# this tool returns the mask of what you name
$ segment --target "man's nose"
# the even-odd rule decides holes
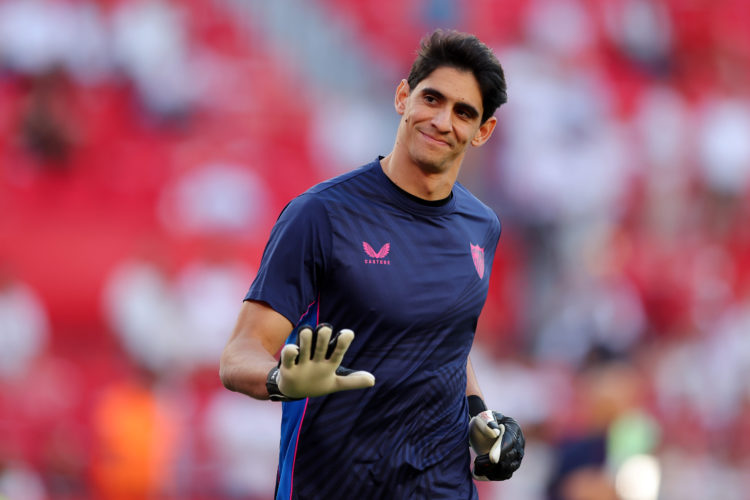
[[[439,109],[433,117],[432,121],[433,125],[438,131],[445,132],[450,131],[452,124],[451,120],[452,120],[450,109],[446,108]]]

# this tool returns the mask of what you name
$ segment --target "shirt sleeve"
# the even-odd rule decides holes
[[[331,246],[331,227],[327,211],[322,201],[311,194],[303,194],[293,200],[285,207],[275,224],[264,250],[259,270],[244,300],[255,300],[265,302],[295,325],[311,304],[317,299],[319,287],[324,277]]]

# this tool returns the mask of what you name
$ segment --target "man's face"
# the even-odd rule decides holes
[[[402,115],[397,137],[397,141],[406,148],[412,161],[427,173],[440,173],[459,166],[469,143],[477,146],[486,142],[495,126],[496,120],[493,116],[483,124],[480,123],[483,110],[480,88],[474,76],[471,72],[448,67],[439,67],[410,91],[407,81],[402,81],[397,90],[395,103],[397,111]]]

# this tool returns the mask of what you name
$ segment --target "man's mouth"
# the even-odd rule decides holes
[[[448,142],[441,139],[438,139],[428,134],[421,131],[419,131],[426,139],[429,142],[437,145],[444,146],[451,146]]]

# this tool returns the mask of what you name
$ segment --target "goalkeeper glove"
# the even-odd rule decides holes
[[[513,418],[507,417],[498,412],[488,410],[482,399],[477,396],[469,396],[469,404],[471,417],[469,433],[470,444],[476,455],[472,473],[475,479],[496,481],[509,479],[515,471],[519,468],[524,455],[525,439],[519,425]]]
[[[372,387],[376,380],[371,373],[364,371],[356,371],[339,366],[354,337],[354,333],[348,329],[341,330],[332,336],[332,326],[322,322],[314,330],[306,325],[299,329],[297,344],[288,344],[282,349],[279,364],[269,372],[266,385],[271,401],[290,401],[310,397],[320,396],[340,391]]]

